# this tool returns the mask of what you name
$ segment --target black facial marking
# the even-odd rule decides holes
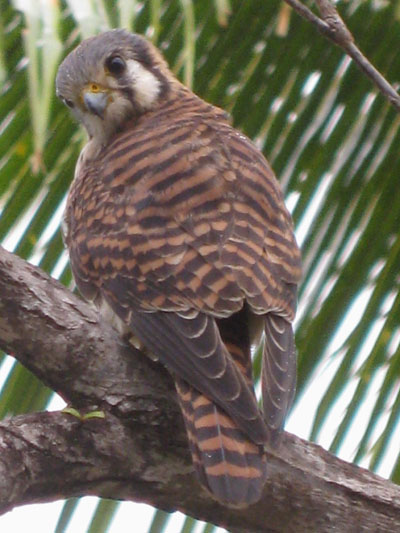
[[[148,68],[149,67],[153,66],[153,59],[151,54],[149,48],[147,41],[142,37],[136,34],[131,34],[131,42],[132,48],[135,52],[135,59],[142,64]]]
[[[169,82],[156,66],[155,68],[149,68],[149,71],[157,78],[160,83],[160,95],[159,93],[160,98],[166,97],[168,95],[170,88]]]

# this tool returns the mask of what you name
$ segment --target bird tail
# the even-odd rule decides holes
[[[219,500],[225,504],[240,507],[247,506],[259,500],[265,483],[266,473],[266,461],[263,447],[255,444],[239,429],[235,423],[222,409],[184,381],[177,378],[176,386],[185,422],[193,463],[200,482]]]

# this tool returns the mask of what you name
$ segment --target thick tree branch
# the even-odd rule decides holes
[[[326,37],[344,50],[366,74],[380,91],[399,112],[400,110],[400,97],[395,89],[362,53],[355,43],[354,38],[330,0],[315,0],[321,15],[321,18],[316,15],[306,6],[300,0],[283,0],[289,5],[301,16],[313,24]]]
[[[233,532],[271,531],[344,531],[379,532],[400,530],[400,488],[367,471],[342,461],[315,445],[286,433],[280,450],[269,454],[269,478],[261,503],[244,510],[232,510],[219,505],[198,485],[193,473],[184,430],[171,380],[165,371],[138,352],[124,345],[110,326],[102,322],[94,311],[78,298],[38,269],[0,248],[0,347],[14,355],[45,382],[83,411],[99,407],[105,412],[105,419],[80,420],[64,413],[37,413],[4,420],[0,425],[0,513],[18,505],[87,494],[145,502],[166,510],[178,509],[197,518],[221,525]]]

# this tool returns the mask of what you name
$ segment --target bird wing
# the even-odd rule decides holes
[[[175,313],[161,311],[145,313],[132,307],[132,301],[124,286],[118,286],[122,279],[105,284],[105,295],[113,309],[120,316],[124,316],[128,307],[127,322],[130,328],[152,354],[156,355],[167,367],[171,371],[213,400],[225,410],[245,433],[255,442],[259,444],[265,443],[268,437],[264,423],[260,415],[254,393],[245,380],[229,354],[221,338],[214,317],[198,312],[186,316]],[[128,296],[115,298],[115,294],[121,294],[120,291]]]

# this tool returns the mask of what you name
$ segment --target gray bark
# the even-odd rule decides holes
[[[191,464],[184,429],[171,378],[163,368],[126,344],[110,326],[102,321],[93,309],[45,273],[0,248],[0,348],[14,356],[44,382],[83,414],[98,409],[103,411],[104,418],[81,419],[62,412],[24,414],[0,422],[0,514],[20,505],[88,494],[147,503],[168,511],[179,510],[194,517],[222,526],[233,532],[375,532],[400,531],[400,488],[372,473],[337,458],[316,445],[286,433],[280,449],[269,454],[269,477],[261,502],[244,510],[230,509],[220,505],[198,485]]]

